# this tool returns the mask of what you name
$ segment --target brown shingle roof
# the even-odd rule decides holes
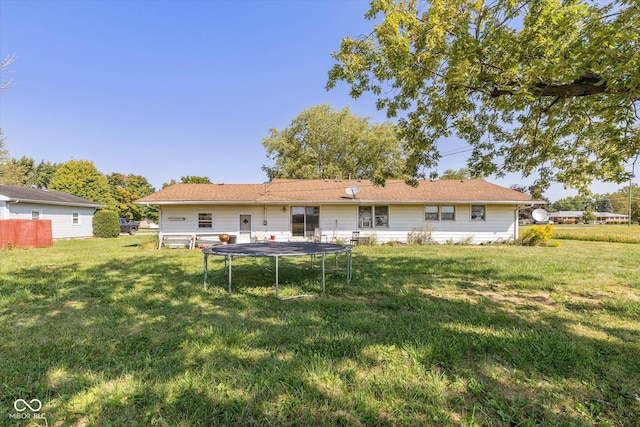
[[[481,180],[457,180],[419,181],[417,187],[412,187],[400,180],[389,180],[384,187],[375,186],[371,182],[362,180],[317,180],[275,179],[271,183],[257,184],[175,184],[135,202],[139,204],[176,204],[205,202],[210,203],[286,203],[298,202],[353,203],[353,198],[345,192],[348,187],[357,186],[361,189],[355,196],[358,202],[376,202],[401,203],[420,202],[424,203],[435,202],[464,202],[529,203],[533,202],[531,196]]]
[[[28,187],[24,187],[0,184],[0,196],[3,196],[10,200],[58,205],[95,207],[104,207],[101,204],[76,196],[61,192],[37,189]]]
[[[255,201],[265,190],[266,184],[174,184],[155,193],[137,200],[137,203],[170,202],[221,202],[232,201],[236,202],[249,201]]]

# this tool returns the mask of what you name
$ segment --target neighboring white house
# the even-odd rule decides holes
[[[51,220],[52,235],[53,239],[76,238],[91,237],[93,233],[93,215],[97,208],[103,207],[102,205],[79,197],[60,192],[0,184],[0,220],[17,219],[35,220],[44,219]]]
[[[474,243],[515,239],[518,234],[518,208],[542,203],[522,193],[480,180],[457,180],[419,181],[415,188],[399,180],[388,180],[383,188],[368,181],[352,180],[308,180],[276,179],[269,183],[259,184],[175,184],[136,201],[135,204],[159,206],[159,231],[161,240],[170,236],[208,236],[212,238],[221,233],[229,234],[238,243],[267,240],[285,241],[310,239],[315,236],[323,241],[349,241],[354,231],[359,231],[361,237],[374,237],[378,243],[393,241],[406,242],[411,231],[426,230],[436,242],[467,241]]]

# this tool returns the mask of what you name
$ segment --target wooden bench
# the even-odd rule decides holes
[[[195,233],[191,234],[181,233],[172,233],[170,234],[163,234],[160,240],[158,250],[163,247],[176,248],[185,247],[191,249],[222,244],[220,240],[220,235],[229,233],[222,233],[200,234]],[[229,235],[231,241],[235,241],[236,237],[235,235]]]
[[[158,250],[162,247],[176,248],[185,247],[190,249],[193,248],[194,242],[194,236],[189,234],[173,234],[169,235],[163,235],[160,241]]]

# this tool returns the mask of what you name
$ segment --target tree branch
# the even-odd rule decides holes
[[[552,85],[542,84],[538,84],[529,88],[530,93],[537,97],[544,97],[548,96],[561,98],[587,96],[605,93],[622,93],[629,90],[625,89],[620,89],[613,91],[609,89],[606,81],[603,81],[600,75],[593,73],[588,73],[569,84]],[[494,89],[489,93],[492,98],[508,95],[514,95],[517,93],[515,89]]]

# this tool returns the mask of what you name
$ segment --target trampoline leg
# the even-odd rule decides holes
[[[278,256],[275,256],[275,286],[276,298],[279,299],[279,292],[278,285],[279,287],[278,281],[279,263]]]
[[[228,294],[231,295],[232,291],[232,258],[229,254],[228,259]]]
[[[208,267],[208,254],[204,254],[204,290],[207,290],[207,285]]]
[[[325,293],[325,259],[326,255],[323,251],[322,256],[322,295],[326,294]]]

